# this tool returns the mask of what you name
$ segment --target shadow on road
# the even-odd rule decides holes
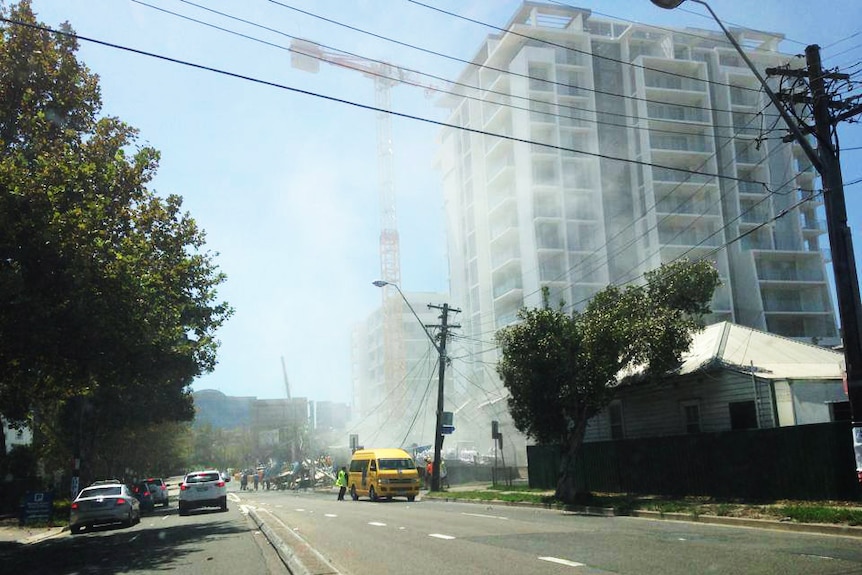
[[[19,572],[33,574],[55,574],[59,575],[117,573],[132,571],[171,570],[171,566],[191,553],[201,549],[193,544],[206,540],[210,543],[216,539],[250,531],[243,525],[226,521],[222,522],[208,522],[202,525],[180,525],[129,530],[111,526],[99,527],[75,536],[66,536],[47,540],[35,545],[24,545],[16,543],[0,543],[0,564],[4,573]],[[176,509],[169,509],[164,511],[176,513]],[[200,510],[204,514],[210,510]]]

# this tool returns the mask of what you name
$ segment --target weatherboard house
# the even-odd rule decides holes
[[[728,322],[721,322],[708,326],[695,336],[690,350],[683,355],[681,364],[675,372],[655,381],[639,378],[637,371],[622,379],[613,402],[589,422],[584,441],[591,442],[749,429],[761,429],[850,420],[850,405],[843,381],[844,355],[828,348],[798,341]]]

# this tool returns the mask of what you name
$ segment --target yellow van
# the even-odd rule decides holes
[[[348,476],[348,488],[352,498],[356,500],[361,496],[368,496],[373,502],[380,498],[405,497],[412,502],[419,493],[420,485],[420,478],[413,459],[405,450],[394,448],[384,449],[364,449],[355,451],[351,457]]]

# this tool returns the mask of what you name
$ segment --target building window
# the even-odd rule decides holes
[[[699,401],[695,400],[690,401],[684,401],[680,403],[685,433],[698,433],[701,431],[701,427],[699,405]]]
[[[623,417],[622,406],[621,401],[617,400],[610,403],[608,409],[611,437],[611,438],[615,440],[623,439],[625,435]]]
[[[829,402],[830,416],[831,421],[852,421],[850,402],[848,401],[840,401],[838,402]]]
[[[757,419],[756,405],[754,400],[749,401],[735,402],[729,403],[729,408],[731,424],[731,430],[755,429],[759,427]]]

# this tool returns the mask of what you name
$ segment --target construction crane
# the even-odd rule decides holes
[[[396,214],[396,201],[393,177],[393,158],[391,116],[391,88],[402,83],[425,87],[426,91],[434,88],[421,82],[411,73],[387,63],[331,50],[311,41],[298,39],[291,42],[291,63],[293,67],[313,73],[318,73],[320,61],[343,68],[356,71],[373,80],[377,113],[377,148],[379,197],[381,214],[380,249],[381,279],[390,284],[383,287],[383,325],[385,397],[395,397],[394,391],[406,377],[406,362],[402,319],[403,303],[395,286],[400,286],[400,245]],[[396,401],[390,404],[390,414],[399,412],[400,402]]]
[[[291,399],[291,395],[289,382],[285,364],[284,358],[282,355],[281,359],[281,363],[283,372],[283,376],[286,394],[286,398],[289,403]]]

